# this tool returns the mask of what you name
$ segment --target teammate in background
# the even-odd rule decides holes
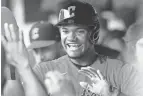
[[[127,33],[125,37],[126,38],[124,38],[127,43],[127,49],[125,57],[126,57],[127,61],[128,62],[137,68],[138,72],[140,72],[140,81],[143,81],[143,77],[142,75],[143,71],[143,21],[139,21],[131,25],[127,31]],[[141,85],[143,85],[143,82],[142,83]]]
[[[139,39],[143,38],[143,21],[139,21],[141,22],[137,22],[131,25],[128,29],[126,35],[124,39],[126,43],[127,47],[127,52],[126,50],[125,55],[127,62],[131,63],[136,62],[136,44]]]
[[[136,44],[136,56],[138,63],[137,68],[141,71],[139,72],[143,72],[143,38],[142,38],[138,40]]]
[[[33,25],[29,33],[30,39],[31,44],[30,44],[28,48],[29,52],[30,50],[32,51],[36,61],[36,64],[38,64],[38,63],[52,60],[56,59],[64,55],[65,54],[62,46],[60,40],[60,34],[58,28],[51,24],[46,22],[40,21],[42,22],[37,22],[37,23]]]
[[[143,85],[143,75],[142,77],[143,71],[143,38],[142,38],[138,40],[136,44],[136,50],[135,54],[137,61],[134,65],[138,70],[140,73],[140,81],[142,82],[141,85]],[[143,24],[143,23],[142,22],[142,24]]]
[[[99,38],[100,36],[99,42],[100,44],[106,46],[110,48],[119,51],[117,52],[121,52],[120,53],[118,57],[120,59],[124,61],[125,61],[124,58],[124,53],[126,52],[124,52],[126,48],[126,46],[125,42],[123,38],[125,36],[126,32],[126,27],[124,21],[116,16],[113,12],[109,11],[103,11],[101,15],[104,22],[102,23],[105,23],[103,30],[100,31],[99,36],[100,34]]]
[[[143,89],[138,81],[138,74],[135,68],[129,64],[124,64],[119,60],[100,57],[94,49],[94,45],[97,43],[99,36],[98,36],[100,25],[99,26],[98,16],[94,8],[90,4],[82,2],[77,1],[71,2],[60,11],[59,19],[59,23],[56,25],[60,28],[61,42],[67,55],[55,60],[36,65],[33,72],[29,66],[29,61],[25,49],[26,49],[23,45],[21,41],[17,43],[12,37],[6,36],[6,39],[3,38],[3,43],[11,50],[7,51],[12,55],[11,59],[15,62],[15,66],[23,79],[26,87],[25,90],[32,87],[34,88],[32,92],[36,92],[38,96],[42,96],[39,94],[44,92],[42,89],[40,93],[37,92],[37,88],[38,90],[40,85],[38,82],[40,80],[42,84],[46,87],[47,91],[52,96],[60,96],[58,95],[65,96],[103,96],[142,96]],[[9,48],[9,44],[13,45],[13,51]],[[34,73],[36,76],[39,80],[36,80]],[[63,83],[67,81],[70,81],[70,83]],[[9,29],[9,33],[13,33]],[[28,94],[27,96],[32,96]]]

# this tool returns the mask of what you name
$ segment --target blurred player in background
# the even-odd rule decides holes
[[[32,26],[32,27],[29,34],[30,38],[30,41],[31,43],[28,48],[29,52],[30,50],[32,51],[36,61],[36,64],[38,64],[38,63],[52,60],[56,59],[64,55],[64,51],[62,46],[60,42],[60,34],[58,28],[51,24],[46,22],[40,21],[42,22],[38,22]]]
[[[120,52],[119,56],[117,57],[120,58],[123,62],[124,60],[124,52],[126,48],[126,46],[125,42],[123,38],[125,36],[126,32],[126,27],[124,21],[120,18],[117,17],[113,12],[109,11],[104,11],[101,13],[101,17],[104,24],[101,25],[103,25],[102,29],[99,34],[100,36],[99,43],[102,45],[106,46],[119,52]]]
[[[136,56],[138,63],[138,65],[137,66],[140,71],[143,72],[143,38],[142,38],[138,40],[136,44]]]
[[[34,94],[35,91],[35,96],[41,96],[41,94],[45,96],[45,92],[40,85],[39,81],[43,84],[47,91],[51,96],[92,96],[96,95],[103,96],[142,96],[142,87],[138,79],[138,73],[134,67],[129,64],[123,64],[123,62],[115,59],[106,58],[102,57],[97,53],[93,46],[98,43],[99,33],[100,26],[97,13],[95,9],[91,5],[87,3],[75,1],[76,2],[71,2],[61,9],[59,16],[59,21],[57,25],[60,29],[61,41],[63,47],[67,54],[67,55],[52,61],[46,62],[41,63],[36,65],[32,71],[29,66],[29,62],[26,49],[22,41],[21,34],[19,37],[21,41],[17,41],[11,36],[6,36],[6,40],[2,35],[2,40],[4,45],[6,46],[5,49],[8,48],[8,53],[11,54],[11,58],[14,62],[14,64],[25,84],[26,96],[32,96],[28,93]],[[13,33],[10,29],[7,33]],[[11,44],[13,49],[13,50],[9,48]]]
[[[142,77],[143,71],[143,21],[139,21],[131,25],[127,31],[127,35],[124,37],[126,38],[124,38],[127,43],[127,49],[125,53],[126,60],[135,67],[136,67],[137,71],[139,72],[140,78],[141,83],[142,81],[141,85],[143,85],[143,75]]]
[[[136,54],[135,56],[136,52],[136,44],[139,39],[143,38],[143,21],[138,21],[140,22],[137,22],[131,25],[128,29],[126,35],[124,39],[127,45],[127,49],[125,53],[125,57],[127,61],[127,62],[131,63],[136,62]]]
[[[125,41],[124,43],[123,37],[125,36],[126,32],[126,27],[124,21],[116,16],[113,12],[109,11],[104,11],[106,12],[102,12],[102,18],[106,20],[106,28],[108,32],[106,32],[106,37],[103,37],[103,42],[102,40],[103,45],[105,45],[120,52],[122,52],[122,50],[123,50],[125,46]]]

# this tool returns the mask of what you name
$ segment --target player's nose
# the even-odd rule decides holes
[[[70,32],[68,35],[68,40],[71,41],[76,41],[77,39],[76,33],[74,32]]]

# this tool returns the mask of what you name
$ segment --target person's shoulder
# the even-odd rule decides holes
[[[34,65],[37,66],[44,67],[49,66],[54,66],[58,64],[59,65],[65,64],[64,63],[65,61],[66,63],[68,58],[67,55],[61,57],[60,58],[49,61],[42,62],[39,64]]]
[[[134,64],[131,64],[127,63],[122,67],[122,71],[126,73],[131,73],[131,74],[135,73],[139,73],[139,71],[137,67],[136,66],[138,65]]]
[[[57,63],[61,63],[61,64],[65,62],[67,62],[68,58],[68,56],[66,55],[62,56],[61,57],[51,61],[49,62]]]
[[[62,66],[64,64],[68,62],[68,57],[69,56],[65,55],[63,56],[62,56],[56,59],[50,61],[44,62],[42,63],[44,64],[48,64],[53,65],[53,64],[57,65],[57,64]]]
[[[107,58],[106,61],[110,66],[116,66],[120,67],[119,66],[121,67],[126,64],[121,60],[114,58]]]
[[[134,64],[132,64],[125,62],[122,61],[117,59],[112,59],[108,58],[107,60],[108,66],[109,66],[116,69],[117,70],[124,74],[126,73],[127,74],[138,73],[138,71]]]
[[[67,56],[62,56],[64,57],[61,57],[57,59],[50,61],[42,62],[38,64],[35,65],[33,69],[33,70],[36,75],[40,80],[40,81],[44,80],[44,76],[48,71],[52,71],[57,70],[62,72],[63,69],[64,71],[67,67],[67,59],[68,61]]]
[[[133,64],[126,62],[121,61],[123,60],[116,59],[112,59],[108,58],[107,61],[108,67],[116,69],[120,69],[118,70],[124,74],[126,73],[127,74],[138,73],[139,71],[137,65],[138,64]]]

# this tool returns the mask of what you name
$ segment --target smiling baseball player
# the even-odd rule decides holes
[[[38,82],[34,79],[34,73],[38,79],[44,86],[47,90],[47,93],[51,94],[51,96],[142,96],[142,87],[138,78],[138,73],[136,69],[130,64],[124,64],[119,60],[107,58],[97,53],[93,46],[97,43],[99,37],[98,35],[100,26],[97,13],[95,9],[89,4],[83,2],[75,1],[71,2],[61,9],[59,16],[59,21],[57,25],[59,27],[61,38],[61,42],[63,47],[67,54],[67,55],[52,61],[42,63],[35,66],[33,70],[29,67],[28,57],[24,53],[25,50],[21,50],[21,47],[12,47],[16,50],[20,49],[20,52],[15,51],[14,55],[12,54],[14,51],[7,51],[13,55],[12,56],[12,60],[16,62],[16,67],[21,76],[24,80],[25,85],[30,85],[29,80],[27,79],[31,78],[33,86],[37,84],[38,87]],[[4,45],[11,43],[10,41],[16,43],[12,38],[12,40],[7,37],[8,41],[6,41],[3,37]],[[37,93],[37,96],[42,96]],[[27,76],[27,78],[24,77]],[[29,96],[31,95],[26,95]]]

